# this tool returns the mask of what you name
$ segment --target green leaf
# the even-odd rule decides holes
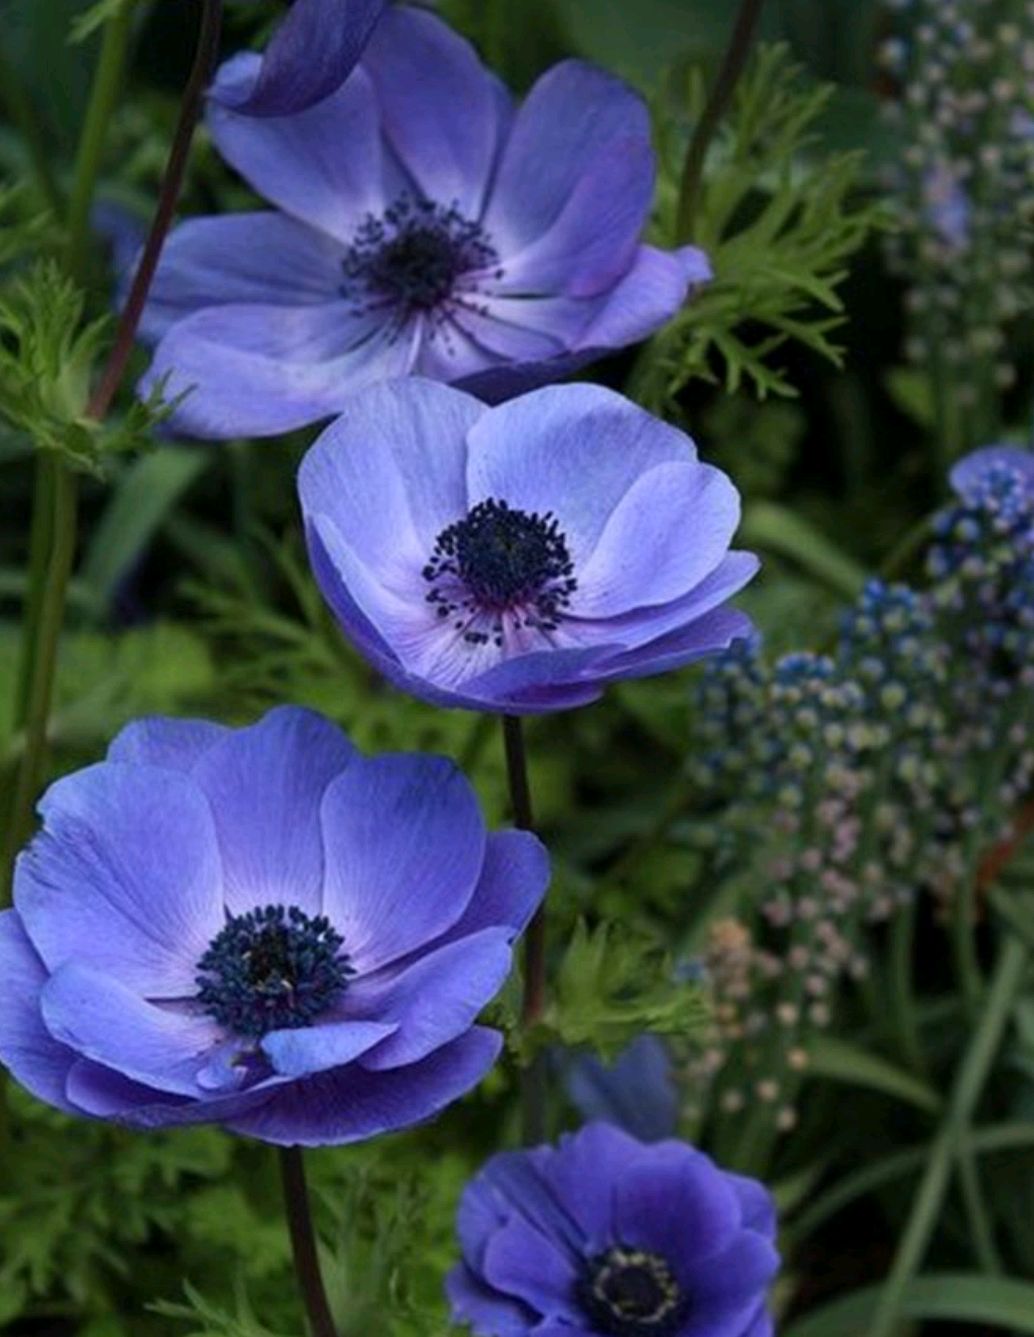
[[[799,515],[774,502],[756,502],[745,511],[740,532],[741,541],[748,546],[769,550],[790,560],[835,592],[853,600],[861,592],[867,577],[866,571],[836,544]]]
[[[845,1084],[870,1089],[935,1115],[942,1111],[943,1102],[936,1090],[924,1081],[856,1045],[827,1035],[815,1038],[810,1051],[810,1075]]]
[[[176,504],[213,458],[210,452],[195,449],[176,448],[162,450],[134,462],[121,478],[94,532],[82,564],[80,576],[100,608],[106,608],[120,581],[139,558]]]
[[[1034,1283],[972,1274],[937,1274],[915,1278],[904,1293],[903,1317],[919,1321],[932,1320],[990,1326],[1015,1333],[1034,1334]],[[839,1299],[789,1325],[783,1332],[783,1337],[866,1337],[881,1287],[873,1286]]]

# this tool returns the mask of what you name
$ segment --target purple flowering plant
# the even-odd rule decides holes
[[[1026,446],[1033,327],[1024,307],[1034,91],[1034,7],[1026,0],[910,0],[846,8],[834,53],[807,41],[807,68],[852,69],[841,99],[797,64],[801,34],[830,28],[824,1],[644,6],[541,0],[228,0],[175,7],[114,0],[83,6],[70,36],[33,0],[12,0],[0,45],[0,159],[19,179],[0,193],[0,452],[10,484],[0,558],[0,1327],[13,1336],[170,1337],[462,1337],[897,1337],[905,1323],[1020,1329],[1034,1304],[1027,1203],[1032,1134],[1023,1117],[1031,998],[1028,842],[1034,827],[1034,455]],[[874,97],[899,124],[900,165],[873,153]],[[878,76],[867,64],[871,21],[893,38]],[[894,199],[899,226],[883,250],[864,244]],[[753,46],[781,24],[792,43]],[[892,268],[910,285],[899,313]]]
[[[473,1023],[509,972],[511,945],[541,899],[549,875],[545,851],[529,832],[487,834],[474,795],[459,771],[443,759],[410,755],[363,758],[334,726],[312,712],[283,706],[241,731],[199,721],[152,719],[132,724],[115,739],[105,761],[59,780],[42,799],[43,829],[17,861],[13,908],[0,916],[0,954],[7,991],[0,1029],[0,1060],[34,1094],[61,1109],[143,1129],[213,1121],[241,1134],[281,1144],[310,1145],[351,1142],[426,1119],[479,1081],[499,1054],[500,1036]]]
[[[544,74],[519,107],[466,41],[429,13],[403,6],[387,10],[351,77],[309,109],[281,116],[234,108],[227,92],[263,84],[283,32],[263,65],[253,54],[236,56],[220,70],[209,109],[209,129],[220,153],[273,209],[189,220],[171,234],[144,316],[142,333],[158,346],[143,391],[164,377],[168,397],[187,392],[172,421],[177,430],[199,437],[269,436],[335,416],[369,383],[414,374],[450,383],[493,401],[562,376],[612,350],[640,341],[670,318],[711,272],[705,255],[692,245],[666,251],[640,243],[654,195],[655,167],[647,110],[640,97],[614,77],[581,61],[565,61]],[[302,3],[287,22],[304,20]]]
[[[456,1223],[463,1256],[446,1283],[454,1315],[484,1337],[773,1337],[765,1294],[780,1265],[775,1246],[775,1209],[770,1195],[757,1181],[720,1169],[709,1157],[684,1143],[670,1140],[644,1144],[611,1124],[591,1123],[557,1145],[495,1155],[463,1192]]]

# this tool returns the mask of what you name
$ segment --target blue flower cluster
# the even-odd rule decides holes
[[[885,107],[903,151],[890,182],[898,201],[899,226],[888,241],[890,259],[908,281],[912,329],[908,351],[915,361],[934,369],[940,388],[948,397],[944,408],[962,423],[959,445],[994,427],[986,418],[989,398],[1016,377],[1005,328],[1022,311],[1024,288],[1030,274],[1030,256],[1016,223],[1034,216],[1034,13],[1025,0],[989,4],[981,0],[911,0],[893,5],[895,30],[882,49],[883,64],[899,95]]]
[[[889,918],[925,889],[946,905],[975,873],[979,857],[1008,834],[1015,807],[1034,778],[1029,688],[1034,672],[1034,454],[1014,447],[992,447],[967,456],[951,474],[957,498],[935,517],[926,561],[928,589],[871,581],[843,619],[833,655],[793,654],[768,665],[757,642],[734,647],[705,669],[696,693],[695,772],[707,812],[701,846],[710,852],[706,875],[765,890],[761,901],[712,926],[704,963],[715,1003],[713,1035],[691,1076],[720,1086],[716,1099],[727,1112],[747,1108],[757,1097],[772,1104],[774,1120],[790,1127],[796,1074],[807,1064],[808,1033],[829,1023],[837,982],[867,974],[867,925]]]

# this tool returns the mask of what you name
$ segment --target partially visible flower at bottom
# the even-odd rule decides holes
[[[577,1053],[566,1069],[566,1084],[569,1098],[585,1119],[603,1119],[646,1141],[653,1141],[675,1134],[678,1115],[678,1094],[672,1075],[672,1061],[665,1043],[658,1035],[647,1033],[638,1037],[609,1065],[590,1053]]]
[[[548,878],[546,853],[533,835],[511,831],[488,835],[471,787],[451,761],[410,754],[363,758],[331,723],[307,710],[285,706],[239,731],[197,720],[149,719],[123,729],[104,761],[57,781],[40,804],[45,827],[17,861],[14,909],[0,914],[0,974],[6,991],[0,1014],[0,1062],[34,1095],[62,1110],[143,1128],[210,1122],[276,1144],[317,1145],[356,1141],[427,1119],[477,1084],[498,1057],[500,1037],[473,1023],[509,973],[512,943],[542,898]]]
[[[644,1145],[608,1124],[594,1123],[553,1146],[494,1156],[464,1191],[457,1220],[463,1259],[446,1281],[454,1319],[469,1324],[480,1337],[749,1337],[770,1337],[774,1330],[766,1305],[766,1291],[778,1269],[775,1210],[771,1197],[759,1182],[722,1170],[704,1154],[677,1140]]]

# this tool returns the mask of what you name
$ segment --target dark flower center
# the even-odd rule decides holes
[[[685,1319],[687,1307],[686,1300],[665,1259],[658,1255],[622,1246],[616,1246],[589,1261],[578,1287],[578,1299],[596,1329],[613,1337],[672,1337]]]
[[[450,304],[470,304],[478,292],[475,281],[465,277],[491,268],[499,277],[499,257],[480,224],[464,217],[455,206],[445,207],[425,199],[404,195],[380,217],[370,215],[363,221],[342,263],[345,279],[343,291],[361,313],[391,307],[403,319],[416,312],[446,314]]]
[[[345,989],[351,969],[342,950],[343,939],[324,916],[310,917],[295,906],[270,905],[230,918],[202,956],[197,967],[198,1000],[213,1018],[240,1036],[259,1038],[272,1030],[304,1027],[326,1010]]]
[[[431,556],[422,574],[431,587],[426,600],[436,606],[439,619],[454,618],[455,629],[463,631],[467,640],[477,645],[491,638],[502,645],[502,614],[512,614],[517,624],[545,631],[554,631],[577,585],[566,539],[551,511],[541,515],[510,508],[505,501],[490,498],[474,506],[465,517],[439,533]]]

